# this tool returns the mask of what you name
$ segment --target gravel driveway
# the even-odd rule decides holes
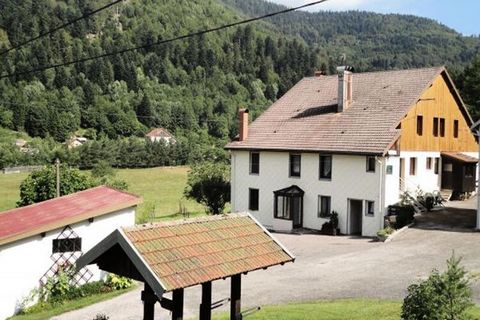
[[[369,239],[344,236],[335,237],[315,235],[301,235],[273,234],[297,256],[297,262],[250,273],[242,278],[242,302],[244,307],[297,301],[346,298],[368,298],[403,299],[408,285],[426,277],[433,268],[444,269],[446,261],[454,250],[456,255],[463,257],[463,265],[471,272],[480,273],[480,233],[463,230],[450,231],[420,228],[411,228],[400,234],[391,243],[378,243]],[[53,319],[84,320],[93,319],[97,313],[106,313],[111,320],[122,319],[142,319],[142,304],[140,300],[141,287],[128,293],[108,301],[99,303],[80,310],[67,313]],[[200,300],[200,286],[185,290],[185,317],[197,316]],[[229,296],[229,280],[221,280],[213,283],[213,301],[218,300]],[[475,301],[480,304],[480,282],[473,285]],[[169,315],[157,305],[156,318],[163,319]],[[228,310],[226,306],[217,310]]]

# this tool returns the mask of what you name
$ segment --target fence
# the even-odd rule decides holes
[[[3,173],[6,174],[13,174],[18,173],[31,172],[35,171],[40,170],[44,167],[42,166],[18,166],[14,167],[7,167],[3,169]]]

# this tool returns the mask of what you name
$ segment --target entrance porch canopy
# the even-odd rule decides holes
[[[441,152],[441,155],[460,162],[465,163],[469,163],[476,164],[478,163],[478,159],[474,157],[462,153],[456,152]]]
[[[100,269],[137,280],[145,283],[145,291],[141,294],[144,301],[144,319],[153,319],[153,306],[157,300],[165,308],[172,311],[173,319],[181,319],[183,312],[183,289],[189,287],[201,284],[203,293],[201,319],[210,319],[211,301],[211,281],[232,277],[231,319],[238,319],[240,312],[240,275],[248,272],[294,261],[294,256],[248,213],[239,213],[164,223],[153,224],[117,229],[79,259],[76,264],[77,270],[89,264],[97,264]],[[173,301],[162,297],[164,292],[173,291]]]

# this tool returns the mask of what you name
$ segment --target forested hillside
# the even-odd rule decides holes
[[[22,153],[10,143],[5,142],[0,145],[0,167],[15,164],[47,162],[58,156],[64,161],[89,168],[100,158],[106,158],[116,166],[144,166],[191,163],[205,158],[220,159],[225,157],[221,147],[237,133],[236,113],[239,107],[248,107],[255,117],[303,76],[311,75],[316,68],[332,73],[338,64],[343,63],[342,56],[359,70],[403,68],[446,64],[459,71],[469,64],[479,46],[479,38],[467,38],[430,20],[407,16],[374,14],[359,12],[337,13],[294,13],[245,26],[167,44],[39,72],[19,74],[45,65],[63,63],[130,47],[154,43],[160,40],[278,10],[282,7],[257,0],[129,0],[24,47],[0,56],[0,76],[13,75],[0,80],[0,127],[28,133],[33,139],[29,153]],[[107,1],[2,0],[0,4],[0,52],[63,23],[104,5]],[[173,146],[153,146],[140,139],[151,127],[165,127],[176,135],[178,143]],[[71,151],[59,145],[76,132],[96,141]]]

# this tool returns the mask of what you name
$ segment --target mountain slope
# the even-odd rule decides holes
[[[326,12],[322,11],[317,13],[303,12],[296,12],[285,15],[274,17],[268,20],[280,31],[287,34],[301,37],[310,45],[318,46],[325,58],[338,59],[341,55],[346,54],[347,63],[355,66],[357,70],[370,70],[399,69],[439,65],[445,64],[454,69],[459,70],[469,63],[480,48],[480,37],[465,37],[453,30],[430,19],[408,15],[390,14],[386,15],[368,12],[353,11],[345,12]],[[225,4],[250,16],[262,15],[267,12],[278,11],[286,7],[261,0],[222,0]],[[321,4],[317,7],[321,9]]]
[[[345,62],[354,65],[358,71],[429,66],[446,64],[452,69],[462,69],[478,50],[479,38],[467,38],[431,20],[409,16],[383,15],[361,12],[333,13],[329,12],[317,13],[296,12],[248,25],[171,43],[53,69],[0,79],[0,126],[18,131],[25,131],[32,137],[50,137],[61,143],[80,128],[92,139],[120,139],[142,135],[152,127],[165,127],[175,134],[183,151],[172,154],[178,164],[207,157],[216,158],[224,144],[237,133],[237,111],[239,107],[248,107],[254,118],[299,80],[319,69],[334,73],[337,65]],[[280,10],[284,7],[257,0],[128,0],[95,16],[0,57],[0,75],[15,74],[46,65],[65,62],[141,45],[232,22],[243,18]],[[108,0],[61,1],[49,0],[1,0],[0,5],[0,51],[104,5]],[[3,156],[0,145],[0,163],[18,164],[26,161],[15,156]],[[38,159],[51,159],[49,155]],[[346,62],[340,57],[345,54]]]

